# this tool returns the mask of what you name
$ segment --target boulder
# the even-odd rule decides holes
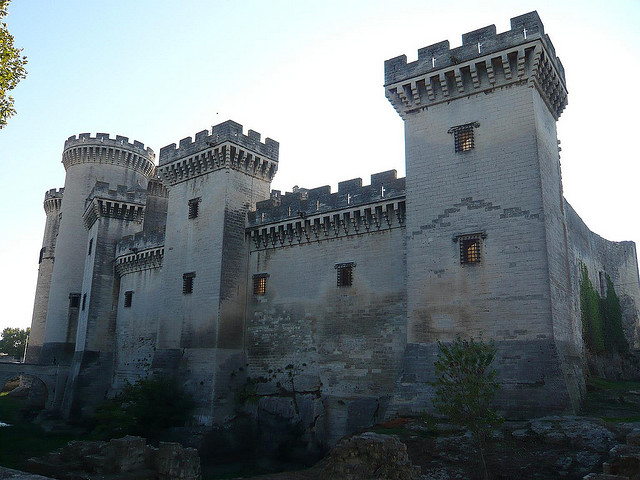
[[[420,477],[420,468],[412,464],[408,457],[406,446],[395,437],[368,432],[341,440],[332,450],[322,466],[323,478],[337,478],[345,480],[366,480],[381,479],[388,480],[412,480]]]

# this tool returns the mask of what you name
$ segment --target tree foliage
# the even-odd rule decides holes
[[[435,364],[436,380],[434,384],[436,391],[434,402],[435,408],[452,422],[466,427],[471,433],[481,459],[486,479],[488,476],[484,454],[486,441],[492,429],[501,424],[502,418],[490,406],[500,388],[496,378],[496,371],[491,367],[496,353],[495,344],[472,339],[466,341],[458,337],[450,345],[438,341],[439,351]]]
[[[582,264],[581,269],[580,294],[582,327],[583,331],[583,338],[586,348],[593,353],[615,352],[622,353],[628,352],[629,348],[622,326],[622,311],[619,300],[610,277],[606,274],[606,297],[600,298],[589,278],[586,266]]]
[[[95,434],[105,438],[112,438],[127,435],[139,435],[151,438],[156,437],[163,431],[171,427],[182,426],[188,421],[195,406],[193,399],[189,396],[173,377],[159,376],[139,380],[134,384],[127,383],[123,391],[114,398],[103,403],[97,408],[95,416],[96,422]]]
[[[7,10],[10,0],[0,0],[0,129],[6,126],[7,120],[15,114],[14,103],[14,98],[7,93],[15,88],[20,81],[25,78],[27,73],[25,67],[27,61],[26,56],[21,55],[22,49],[14,47],[13,43],[14,39],[8,30],[7,24],[3,21],[7,14]]]
[[[25,329],[7,327],[2,332],[0,340],[0,352],[19,359],[23,358],[30,330],[29,328]]]

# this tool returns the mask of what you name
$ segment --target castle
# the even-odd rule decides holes
[[[498,34],[494,25],[462,35],[462,46],[451,50],[448,40],[420,49],[415,63],[402,56],[385,61],[385,94],[405,124],[407,178],[398,178],[394,170],[372,175],[368,186],[360,178],[340,182],[336,193],[327,186],[284,193],[269,188],[278,168],[278,143],[229,120],[160,150],[158,166],[152,150],[121,136],[79,134],[66,140],[61,160],[66,170],[65,188],[45,193],[46,221],[27,362],[67,367],[67,375],[57,386],[56,406],[68,414],[87,411],[126,384],[151,374],[177,374],[198,403],[195,421],[206,426],[227,421],[238,410],[238,392],[250,385],[256,411],[296,419],[317,437],[330,442],[348,432],[399,413],[423,411],[429,402],[438,340],[449,341],[459,335],[494,340],[498,350],[495,365],[502,388],[497,406],[511,415],[574,411],[583,398],[585,353],[580,315],[579,285],[582,265],[603,296],[609,275],[623,306],[623,325],[630,344],[637,348],[640,295],[636,250],[633,242],[610,242],[591,232],[563,197],[556,123],[568,101],[564,69],[536,11],[511,19],[511,30]]]

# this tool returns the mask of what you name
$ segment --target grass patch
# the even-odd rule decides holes
[[[28,459],[35,456],[41,456],[53,450],[66,445],[69,441],[77,439],[77,435],[49,433],[44,432],[40,426],[27,419],[24,414],[26,404],[24,399],[3,395],[0,399],[0,420],[11,425],[6,427],[0,427],[0,465],[5,467],[24,470]]]
[[[622,392],[632,390],[640,390],[640,381],[620,381],[610,380],[600,377],[590,377],[587,381],[587,387],[593,391],[604,390],[614,391],[618,391]]]

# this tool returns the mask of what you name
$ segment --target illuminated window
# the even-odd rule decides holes
[[[335,267],[337,271],[337,287],[348,287],[352,286],[353,280],[353,269],[355,265],[354,261],[345,263],[336,264]]]
[[[459,243],[460,255],[460,264],[477,264],[481,262],[482,252],[482,240],[487,237],[485,233],[477,233],[475,234],[461,235],[454,238],[454,241]]]
[[[183,274],[183,293],[184,295],[191,294],[193,293],[193,289],[194,279],[196,275],[195,272],[191,272]]]
[[[268,278],[270,274],[262,273],[253,275],[253,294],[259,296],[264,296],[266,293],[267,278]]]
[[[191,219],[198,217],[199,209],[199,204],[201,201],[201,197],[199,197],[189,200],[188,205],[188,218]]]
[[[466,124],[452,127],[447,132],[454,135],[454,144],[455,152],[467,152],[475,148],[474,137],[474,129],[479,126],[478,121]]]
[[[130,308],[132,305],[132,301],[133,291],[126,291],[124,294],[124,307],[126,308]]]

